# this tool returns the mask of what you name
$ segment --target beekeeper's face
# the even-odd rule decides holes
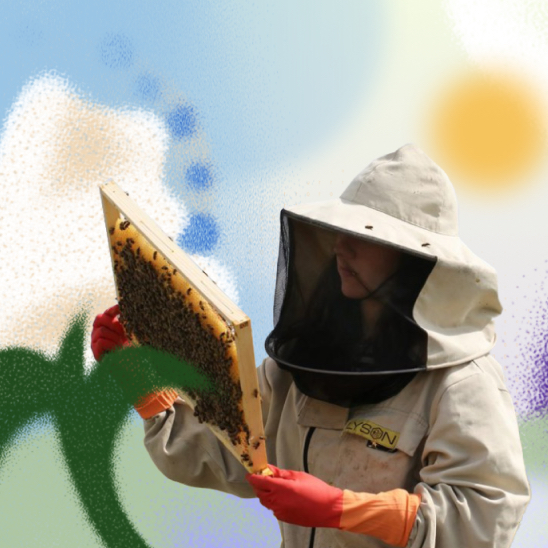
[[[377,244],[344,234],[339,233],[334,248],[334,252],[336,256],[338,270],[341,280],[341,291],[347,298],[363,299],[376,289],[382,282],[397,270],[402,253],[393,248]]]

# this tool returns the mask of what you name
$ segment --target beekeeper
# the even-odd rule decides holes
[[[281,238],[274,306],[274,328],[266,340],[267,357],[258,369],[268,460],[274,473],[272,477],[247,474],[242,466],[205,426],[198,422],[189,406],[173,392],[150,396],[139,410],[145,421],[145,445],[157,467],[172,480],[192,486],[216,489],[242,497],[256,497],[279,518],[284,548],[386,547],[455,548],[509,548],[530,497],[515,413],[499,363],[489,354],[496,341],[493,318],[501,313],[495,270],[477,257],[459,240],[456,196],[447,175],[416,146],[407,145],[370,163],[349,185],[339,199],[296,206],[281,212]],[[126,341],[114,308],[97,318],[93,346],[96,355]]]

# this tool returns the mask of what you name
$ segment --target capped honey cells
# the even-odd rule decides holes
[[[243,418],[242,393],[238,380],[237,357],[233,332],[224,320],[194,288],[164,259],[127,220],[118,220],[115,227],[109,227],[120,310],[120,320],[127,332],[142,345],[150,345],[157,349],[171,354],[196,366],[216,386],[214,391],[185,390],[187,394],[196,401],[194,412],[200,422],[207,422],[227,433],[232,444],[249,445],[250,431]],[[247,454],[241,458],[252,465]]]

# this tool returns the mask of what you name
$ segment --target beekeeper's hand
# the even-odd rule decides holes
[[[287,523],[307,527],[330,527],[352,532],[373,536],[390,545],[403,547],[407,545],[421,500],[419,495],[409,493],[402,488],[376,494],[352,491],[331,486],[310,474],[298,471],[284,470],[268,464],[274,476],[266,476],[255,474],[247,474],[246,478],[252,486],[262,505],[273,511],[276,518]]]
[[[341,489],[331,486],[312,475],[304,472],[284,470],[269,464],[274,476],[265,476],[254,474],[247,474],[246,478],[252,486],[260,501],[264,506],[273,511],[277,519],[292,524],[309,527],[338,527],[342,510],[343,493]]]
[[[171,389],[148,392],[143,388],[154,383],[150,378],[152,370],[140,362],[132,363],[122,360],[110,372],[124,392],[126,397],[143,419],[149,419],[169,408],[178,397],[178,393]],[[93,324],[91,340],[91,347],[96,360],[100,361],[105,353],[116,348],[132,346],[118,317],[119,313],[119,306],[115,305],[97,316]]]
[[[129,346],[130,343],[125,333],[124,328],[118,319],[119,311],[119,305],[117,304],[108,309],[102,314],[97,315],[93,324],[91,339],[91,346],[94,356],[97,361],[101,360],[105,352],[112,350],[117,347]]]

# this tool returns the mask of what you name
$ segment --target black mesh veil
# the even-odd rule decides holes
[[[265,341],[266,352],[283,368],[291,372],[298,389],[311,397],[346,407],[381,401],[399,392],[415,375],[426,368],[426,332],[417,325],[413,318],[413,306],[428,276],[434,267],[435,261],[399,248],[402,253],[397,271],[365,298],[374,298],[382,303],[382,310],[372,332],[367,332],[362,317],[361,299],[354,299],[343,296],[334,248],[338,231],[329,226],[303,219],[282,209],[280,244],[274,305],[274,328]]]

